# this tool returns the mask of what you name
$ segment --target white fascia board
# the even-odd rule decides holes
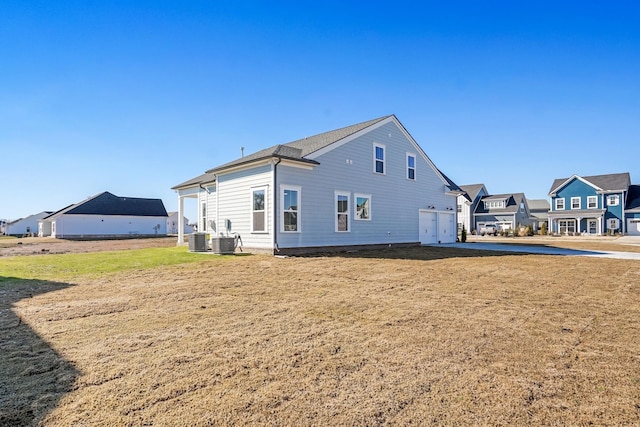
[[[303,169],[308,170],[312,170],[318,165],[314,164],[304,163],[288,160],[283,159],[279,164],[280,166],[284,166]]]
[[[396,117],[392,116],[365,128],[357,132],[316,151],[305,156],[306,159],[314,160],[319,157],[361,136],[386,124],[392,121]]]
[[[574,174],[573,176],[569,178],[549,193],[549,196],[554,197],[558,191],[572,181],[572,180],[577,179],[595,189],[597,193],[601,193],[604,191],[603,190],[592,183],[579,176]]]

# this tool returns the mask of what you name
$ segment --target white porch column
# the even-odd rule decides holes
[[[597,218],[598,224],[597,236],[598,235],[602,235],[602,216],[601,216]]]
[[[182,245],[184,242],[184,196],[178,195],[179,202],[178,209],[178,238],[177,245]]]

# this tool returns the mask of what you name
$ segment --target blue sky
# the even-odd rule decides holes
[[[139,1],[7,1],[0,5],[0,218],[14,219],[45,210],[55,210],[106,190],[121,196],[162,198],[168,211],[177,210],[177,195],[169,188],[227,161],[259,149],[394,113],[439,168],[459,184],[485,183],[490,193],[524,192],[530,198],[545,198],[554,178],[630,171],[633,183],[640,183],[640,2],[486,2],[397,1],[393,2]]]

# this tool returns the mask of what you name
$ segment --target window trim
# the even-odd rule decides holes
[[[564,211],[566,206],[564,197],[559,197],[554,200],[554,207],[556,211]],[[561,201],[562,207],[558,206],[560,205],[559,201],[560,203]]]
[[[359,221],[371,221],[371,194],[354,193],[354,210],[355,214],[354,216],[354,220]],[[369,204],[368,211],[368,217],[366,218],[359,218],[358,215],[358,198],[364,198],[368,199]]]
[[[406,154],[406,179],[412,181],[416,181],[417,179],[416,175],[417,163],[417,157],[414,153],[408,152]],[[413,158],[414,165],[411,168],[409,165],[409,158]],[[413,170],[413,178],[410,177],[410,171]]]
[[[587,196],[587,209],[597,209],[598,207],[598,197],[596,196]],[[591,201],[594,201],[594,206],[589,206],[591,205]]]
[[[300,186],[292,185],[280,184],[280,232],[289,234],[296,233],[301,233],[302,231],[301,217],[302,193]],[[295,191],[297,192],[297,208],[295,211],[291,210],[285,210],[285,199],[284,194],[286,190]],[[285,230],[285,220],[284,222],[286,212],[297,212],[297,219],[296,230]]]
[[[612,194],[607,196],[607,206],[618,206],[620,203],[620,196],[617,194]],[[614,197],[615,199],[615,203],[612,203],[611,201]]]
[[[386,175],[386,146],[382,144],[373,142],[373,171],[375,174],[382,175]],[[382,151],[382,159],[378,160],[376,155],[376,149],[381,147]],[[378,172],[376,167],[378,161],[382,163],[382,172]]]
[[[571,197],[571,210],[580,210],[581,208],[581,197]],[[574,207],[574,202],[577,201],[577,207]]]
[[[207,223],[208,205],[207,201],[205,196],[205,198],[200,200],[200,216],[202,228],[201,232],[206,232],[207,230]]]
[[[350,222],[351,210],[351,202],[350,198],[351,196],[350,192],[342,191],[334,191],[334,231],[337,233],[349,233],[351,230]],[[347,201],[346,205],[347,209],[346,214],[347,218],[346,223],[346,230],[339,230],[339,223],[338,218],[340,213],[338,210],[338,198],[341,196],[347,196]]]
[[[250,192],[251,196],[251,233],[256,234],[268,234],[268,186],[264,186],[252,187]],[[254,199],[253,199],[255,191],[264,191],[264,202],[263,200],[264,208],[262,211],[258,211],[254,210]],[[263,211],[264,215],[264,230],[257,230],[253,227],[255,226],[254,219],[254,213]]]

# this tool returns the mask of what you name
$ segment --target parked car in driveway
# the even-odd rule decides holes
[[[480,235],[483,236],[486,234],[492,235],[496,236],[498,232],[498,227],[494,224],[489,224],[484,224],[480,229]]]

